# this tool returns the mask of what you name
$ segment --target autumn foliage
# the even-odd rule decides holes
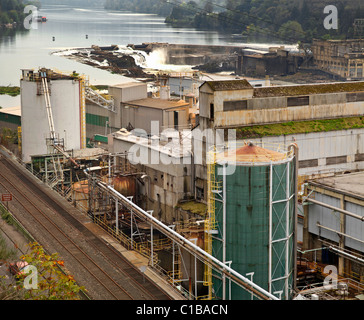
[[[22,256],[21,259],[25,261],[30,265],[36,267],[37,273],[37,289],[24,289],[24,282],[26,277],[31,276],[30,274],[23,274],[19,275],[18,288],[20,290],[24,290],[24,298],[26,300],[79,300],[80,298],[79,294],[81,290],[85,290],[85,288],[77,285],[74,278],[70,275],[65,274],[60,267],[64,267],[64,261],[60,259],[58,253],[56,253],[49,255],[45,253],[43,247],[36,243],[31,243],[30,245],[31,253]]]

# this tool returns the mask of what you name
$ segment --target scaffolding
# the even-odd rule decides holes
[[[175,247],[176,244],[168,238],[167,239],[172,245],[172,271],[169,271],[168,274],[170,277],[172,283],[181,283],[184,281],[189,281],[189,278],[183,279],[183,274],[182,270],[183,264],[183,259],[181,251],[179,246],[177,245],[177,251]],[[198,233],[204,231],[203,226],[201,223],[204,220],[199,220],[195,218],[183,221],[182,221],[175,224],[175,229],[177,233],[182,235],[187,238],[191,238],[192,234]],[[195,273],[195,283],[204,282],[202,281],[198,281]],[[197,299],[197,291],[195,288],[195,293],[194,295]]]

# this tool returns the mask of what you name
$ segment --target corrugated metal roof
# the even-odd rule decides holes
[[[17,107],[11,107],[0,109],[0,113],[9,114],[17,116],[21,116],[21,107],[19,106],[15,106]]]
[[[126,105],[137,106],[138,106],[157,109],[168,109],[187,106],[190,104],[183,100],[166,100],[154,98],[146,98],[144,99],[136,100],[123,103]]]
[[[142,82],[138,81],[134,80],[136,81],[132,81],[118,84],[112,85],[110,85],[110,87],[123,88],[128,88],[140,86],[145,86],[146,84]]]
[[[316,94],[334,93],[347,92],[357,92],[364,91],[364,82],[346,82],[344,83],[333,83],[321,84],[299,85],[276,86],[257,88],[254,89],[254,97],[265,97],[288,96],[294,96]]]
[[[335,192],[350,195],[356,198],[364,199],[364,172],[346,174],[330,177],[317,179],[309,183],[315,185],[325,188],[334,189]]]
[[[245,79],[241,79],[243,80],[233,80],[213,81],[207,81],[204,83],[208,84],[213,91],[225,91],[236,90],[253,89],[252,85]]]

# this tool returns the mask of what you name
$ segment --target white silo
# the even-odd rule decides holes
[[[40,69],[39,71],[27,70],[22,70],[21,89],[21,113],[22,135],[22,160],[29,163],[32,155],[41,155],[46,154],[50,151],[47,147],[46,139],[51,138],[50,117],[47,111],[47,94],[42,81],[42,76],[46,78],[49,94],[49,107],[53,120],[54,132],[58,140],[64,144],[66,150],[77,150],[85,147],[85,109],[84,86],[83,78],[72,75],[66,75],[54,72],[48,69]]]

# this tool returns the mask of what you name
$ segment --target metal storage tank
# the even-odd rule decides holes
[[[129,175],[119,175],[115,176],[110,179],[110,183],[116,191],[127,197],[132,196],[133,196],[134,201],[137,194],[137,188],[135,175],[131,174]],[[106,176],[102,177],[102,181],[106,182],[107,183],[109,182],[109,178],[106,174]]]
[[[282,299],[290,299],[294,296],[292,291],[295,287],[296,251],[296,228],[297,160],[298,150],[296,146],[290,146],[286,152],[278,152],[263,148],[249,143],[238,149],[217,153],[213,176],[214,184],[212,192],[214,199],[215,229],[211,238],[212,255],[264,289]],[[249,300],[253,298],[251,294],[220,274],[212,271],[212,286],[211,290],[215,298],[241,300]],[[235,166],[235,173],[228,174],[227,166]]]
[[[134,175],[127,175],[125,176],[118,176],[113,179],[111,183],[115,189],[116,190],[125,196],[133,196],[133,198],[135,202],[136,192],[136,179]]]
[[[78,150],[85,147],[86,140],[84,82],[83,78],[79,76],[67,75],[47,69],[41,69],[37,71],[27,69],[22,71],[22,78],[20,82],[21,92],[21,113],[22,135],[22,160],[29,163],[32,155],[41,155],[49,153],[45,139],[50,138],[50,131],[49,118],[47,114],[46,91],[42,84],[42,78],[45,73],[49,93],[49,97],[54,123],[55,132],[58,140],[64,142],[66,150]]]
[[[84,211],[88,211],[89,207],[89,191],[88,180],[84,180],[82,181],[76,182],[72,185],[73,199],[76,203],[76,206],[81,206],[86,210]]]

